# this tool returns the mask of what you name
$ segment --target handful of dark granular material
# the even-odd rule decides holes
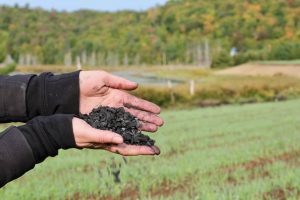
[[[139,120],[128,112],[125,111],[124,108],[117,108],[102,106],[92,110],[91,114],[80,114],[79,117],[85,121],[90,125],[95,128],[103,130],[108,130],[119,134],[123,137],[124,143],[132,145],[140,145],[153,146],[155,142],[149,136],[142,134],[139,128],[140,125]]]

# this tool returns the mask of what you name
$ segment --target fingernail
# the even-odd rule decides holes
[[[151,146],[151,148],[154,153],[154,154],[159,155],[160,155],[160,149],[156,146]]]
[[[123,143],[123,138],[121,137],[114,137],[112,141],[114,142],[112,143],[119,143],[117,144]]]

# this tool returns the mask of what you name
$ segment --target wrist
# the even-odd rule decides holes
[[[49,115],[62,113],[65,114],[79,114],[79,93],[80,95],[79,86],[79,76],[80,70],[75,72],[58,75],[54,75],[51,73],[44,73],[39,76],[32,78],[28,87],[26,96],[27,104],[27,114],[29,119],[33,118],[40,115],[47,116]]]
[[[73,131],[72,123],[73,115],[69,115],[57,114],[57,115],[37,117],[30,121],[25,125],[19,127],[17,128],[21,131],[28,142],[31,148],[37,164],[38,163],[42,162],[46,157],[51,156],[56,156],[59,149],[64,149],[75,148],[77,147],[75,141]]]

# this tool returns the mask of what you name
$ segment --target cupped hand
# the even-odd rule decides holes
[[[129,112],[138,118],[141,122],[141,130],[151,132],[155,132],[159,126],[162,126],[164,122],[159,116],[156,115],[160,113],[160,107],[150,102],[136,97],[126,92],[137,88],[138,84],[120,77],[115,76],[103,71],[80,71],[80,113],[86,114],[92,111],[92,109],[101,106],[119,107],[123,107]]]
[[[99,130],[92,127],[84,121],[78,118],[73,118],[72,122],[73,126],[73,131],[75,140],[77,147],[82,148],[101,149],[105,150],[125,156],[150,155],[159,155],[160,151],[158,147],[154,146],[153,147],[143,146],[128,145],[123,143],[123,138],[119,134],[111,132],[112,131]]]

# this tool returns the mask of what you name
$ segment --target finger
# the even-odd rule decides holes
[[[136,97],[132,95],[128,94],[127,95],[124,99],[124,106],[126,106],[128,108],[134,108],[139,109],[141,110],[150,112],[155,114],[159,114],[161,110],[160,107],[153,103]]]
[[[156,132],[158,128],[156,125],[149,123],[144,122],[140,122],[140,126],[139,129],[143,131],[152,132]]]
[[[105,144],[119,144],[123,143],[123,138],[119,134],[111,132],[112,131],[98,130],[93,128],[93,131],[89,131],[87,135],[88,142],[92,143]]]
[[[122,143],[124,144],[113,145],[105,147],[105,149],[111,152],[120,154],[124,156],[129,156],[146,155],[158,155],[160,154],[160,150],[158,147],[154,146],[150,147],[148,146],[143,146],[129,145]]]
[[[129,90],[133,90],[137,88],[138,86],[138,84],[129,80],[125,79],[121,77],[115,76],[108,73],[105,76],[104,81],[105,85],[112,88],[117,89]]]
[[[140,120],[142,121],[151,123],[156,125],[157,126],[162,126],[164,123],[163,119],[156,115],[155,114],[143,111],[134,109],[132,108],[126,108],[126,111],[129,112]]]

